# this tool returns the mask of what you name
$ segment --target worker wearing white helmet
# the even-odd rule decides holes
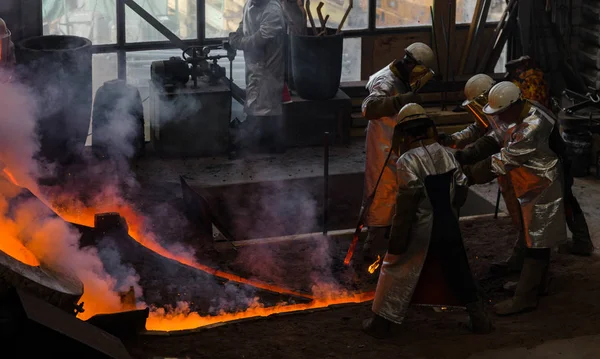
[[[419,282],[421,273],[428,270],[423,268],[439,260],[445,275],[435,278],[441,280],[440,288],[450,288],[452,292],[444,293],[448,304],[459,302],[467,307],[471,330],[478,333],[488,333],[493,327],[483,308],[483,304],[477,293],[477,287],[471,272],[463,244],[456,210],[465,203],[468,190],[466,177],[451,152],[437,142],[437,132],[434,124],[420,105],[411,103],[404,106],[398,114],[398,123],[395,129],[393,143],[394,151],[400,154],[397,164],[398,185],[395,197],[396,212],[393,218],[388,251],[383,260],[372,308],[374,315],[363,323],[363,329],[369,334],[376,337],[385,337],[389,332],[391,323],[402,323]],[[428,282],[428,286],[438,286],[437,283]]]
[[[366,87],[370,91],[362,105],[363,116],[370,121],[367,126],[365,180],[364,192],[366,216],[364,225],[368,226],[368,233],[366,242],[363,248],[366,261],[371,261],[375,256],[373,252],[376,248],[385,248],[386,243],[385,238],[389,232],[395,204],[396,184],[395,163],[398,157],[393,154],[388,157],[397,113],[405,104],[418,101],[416,94],[433,76],[434,55],[430,47],[422,43],[413,43],[405,49],[405,55],[403,59],[394,61],[370,77]],[[372,204],[368,206],[368,198],[374,194]],[[381,172],[384,167],[383,173],[377,186]]]
[[[8,67],[14,65],[15,61],[14,45],[11,39],[11,33],[6,24],[4,20],[0,17],[0,67]]]
[[[485,74],[477,74],[470,78],[465,85],[464,92],[466,99],[461,106],[469,111],[476,121],[463,130],[454,133],[448,136],[441,135],[440,140],[443,145],[457,149],[461,149],[470,144],[489,132],[491,124],[489,119],[482,111],[483,106],[487,103],[487,96],[495,81],[489,76]]]
[[[473,164],[478,161],[469,160],[475,155],[480,161],[500,151],[502,139],[501,125],[495,123],[494,118],[483,113],[483,107],[488,103],[488,94],[496,82],[489,76],[485,74],[476,74],[467,81],[464,91],[466,99],[462,105],[475,117],[475,122],[463,130],[448,136],[441,136],[440,141],[443,145],[457,149],[462,149],[470,144],[469,150],[456,152],[455,155],[461,164]],[[520,271],[524,258],[524,232],[520,230],[511,255],[505,262],[493,263],[491,269],[496,274],[507,274]],[[506,176],[499,176],[498,181],[507,209],[516,228],[521,228],[520,206],[512,185]]]
[[[551,249],[566,238],[565,216],[562,184],[563,174],[560,158],[550,147],[550,142],[555,126],[556,119],[542,106],[523,99],[520,89],[510,81],[497,83],[490,91],[487,104],[483,109],[484,113],[494,117],[497,122],[505,125],[506,129],[501,150],[471,169],[465,168],[470,184],[490,182],[495,176],[507,176],[516,190],[520,208],[526,248],[525,259],[513,298],[497,304],[495,308],[498,315],[509,315],[536,308],[539,294],[545,290]]]

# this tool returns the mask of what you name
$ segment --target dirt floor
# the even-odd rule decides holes
[[[177,336],[142,336],[137,343],[128,343],[131,354],[137,358],[167,357],[220,358],[372,358],[375,352],[379,356],[418,358],[466,358],[471,354],[490,349],[520,346],[532,347],[549,340],[600,333],[600,304],[596,301],[600,291],[600,268],[596,256],[584,258],[556,254],[551,269],[553,278],[550,295],[541,299],[538,310],[517,316],[501,318],[494,316],[496,331],[489,335],[472,335],[465,329],[466,317],[464,312],[450,312],[436,313],[430,308],[413,308],[404,324],[394,328],[393,339],[382,341],[373,339],[360,332],[361,321],[370,316],[370,304],[350,305],[330,309],[264,318],[229,324],[192,334]],[[510,296],[502,288],[505,279],[489,276],[489,266],[493,261],[502,260],[509,252],[516,235],[508,217],[463,225],[463,234],[473,271],[487,294],[491,304]]]

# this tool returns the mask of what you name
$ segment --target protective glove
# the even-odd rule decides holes
[[[438,142],[442,145],[446,147],[452,147],[454,143],[454,142],[451,135],[448,135],[444,133],[438,133]]]
[[[235,49],[239,49],[240,43],[241,43],[242,35],[237,32],[233,32],[229,33],[229,42],[231,46]]]
[[[461,165],[471,165],[483,160],[500,151],[501,147],[498,143],[493,137],[489,136],[483,136],[476,141],[470,146],[466,148],[455,153],[455,157]]]
[[[408,92],[408,93],[399,94],[393,97],[394,104],[396,108],[396,112],[400,111],[400,110],[404,106],[409,103],[419,103],[420,101],[420,96],[412,92]]]
[[[470,186],[476,184],[483,184],[488,183],[494,180],[497,176],[491,169],[492,158],[488,156],[488,158],[475,164],[471,166],[463,166],[463,172],[467,178],[468,184]]]

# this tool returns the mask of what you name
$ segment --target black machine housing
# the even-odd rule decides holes
[[[156,61],[151,64],[151,78],[154,83],[167,89],[172,88],[185,86],[191,78],[193,82],[193,88],[197,87],[198,78],[205,77],[209,85],[216,85],[222,78],[226,77],[226,69],[218,65],[218,60],[224,58],[230,59],[230,70],[236,54],[236,50],[232,48],[228,42],[224,41],[221,45],[193,46],[184,50],[181,57],[172,57],[168,60],[160,61]],[[227,55],[216,55],[210,56],[211,50],[227,50]],[[231,75],[230,71],[230,80],[232,80]]]

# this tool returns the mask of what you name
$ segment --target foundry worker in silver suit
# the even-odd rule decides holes
[[[230,45],[236,49],[244,51],[246,79],[246,92],[245,111],[247,115],[245,127],[252,133],[250,141],[256,141],[260,131],[260,142],[271,152],[284,152],[284,141],[282,110],[282,95],[284,84],[284,62],[285,18],[280,0],[249,0],[244,4],[242,19],[236,32],[229,34]]]
[[[564,178],[563,185],[566,220],[569,229],[572,233],[572,241],[561,243],[560,251],[585,256],[591,255],[594,250],[585,216],[572,190],[573,176],[570,170],[570,162],[566,157],[566,150],[564,141],[559,133],[559,125],[546,107],[535,101],[525,98],[534,107],[553,118],[555,124],[549,142],[550,148],[560,158],[563,169]],[[465,89],[467,109],[477,117],[487,120],[494,132],[487,136],[482,136],[468,148],[456,152],[456,158],[463,165],[471,165],[501,151],[503,140],[495,134],[499,132],[494,121],[482,112],[482,108],[487,102],[487,95],[494,81],[486,75],[481,74],[475,76],[467,82]],[[498,176],[498,182],[506,204],[507,209],[516,227],[521,229],[511,255],[506,261],[492,264],[491,270],[497,274],[504,275],[521,271],[525,255],[525,238],[521,223],[520,207],[510,180],[510,176]],[[460,143],[464,145],[477,136],[464,136],[463,134],[469,131],[467,129],[449,136],[443,144],[460,149],[461,147],[453,146],[456,142],[454,137],[458,134]],[[473,101],[469,102],[469,94],[482,93]],[[479,77],[478,81],[471,81]]]
[[[370,77],[366,86],[369,92],[362,105],[363,116],[368,120],[366,139],[366,157],[363,207],[366,212],[364,223],[368,228],[368,234],[363,249],[365,262],[372,262],[376,256],[374,252],[379,252],[385,249],[386,239],[389,234],[395,203],[397,184],[395,166],[397,155],[392,153],[386,163],[391,145],[392,137],[398,111],[407,103],[418,102],[418,97],[415,93],[433,77],[433,70],[434,56],[430,47],[422,43],[413,43],[405,49],[405,55],[403,59],[394,61]],[[368,206],[368,197],[374,195],[372,203]],[[385,165],[384,170],[376,190],[374,189]]]
[[[472,331],[478,333],[489,333],[492,329],[492,325],[485,311],[469,266],[459,226],[457,210],[465,203],[468,191],[467,179],[451,152],[438,143],[435,125],[420,105],[412,103],[404,106],[398,115],[398,124],[394,130],[393,150],[401,154],[396,165],[398,180],[395,202],[396,210],[393,219],[388,249],[382,264],[372,308],[374,316],[363,323],[363,329],[372,336],[383,338],[388,335],[392,323],[402,323],[426,263],[426,258],[431,255],[441,261],[443,281],[448,283],[455,297],[466,307],[470,318],[469,326]]]
[[[468,150],[456,152],[455,156],[462,166],[466,160],[471,164],[475,164],[469,157],[476,157],[482,160],[500,151],[502,131],[492,118],[483,113],[483,107],[488,103],[488,95],[495,82],[491,77],[485,74],[477,74],[470,78],[465,85],[464,93],[466,98],[462,105],[475,119],[474,123],[462,130],[447,136],[440,135],[440,143],[445,146],[460,150],[464,149],[467,145],[471,145]],[[520,206],[513,187],[510,182],[509,176],[498,176],[498,183],[509,214],[516,228],[522,229],[521,221]],[[513,248],[513,253],[506,262],[492,263],[492,270],[497,273],[506,274],[513,271],[520,271],[524,258],[524,230],[519,230],[517,239]]]
[[[499,152],[471,167],[464,167],[470,184],[487,183],[497,176],[506,176],[511,183],[518,199],[526,249],[524,262],[514,295],[511,299],[496,304],[495,310],[498,315],[510,315],[537,308],[538,296],[546,290],[551,249],[566,237],[565,216],[563,194],[563,170],[559,156],[551,149],[550,142],[555,126],[555,120],[544,108],[524,99],[519,88],[511,82],[505,81],[497,84],[489,91],[488,104],[482,109],[485,114],[492,116],[504,131],[502,147]]]

